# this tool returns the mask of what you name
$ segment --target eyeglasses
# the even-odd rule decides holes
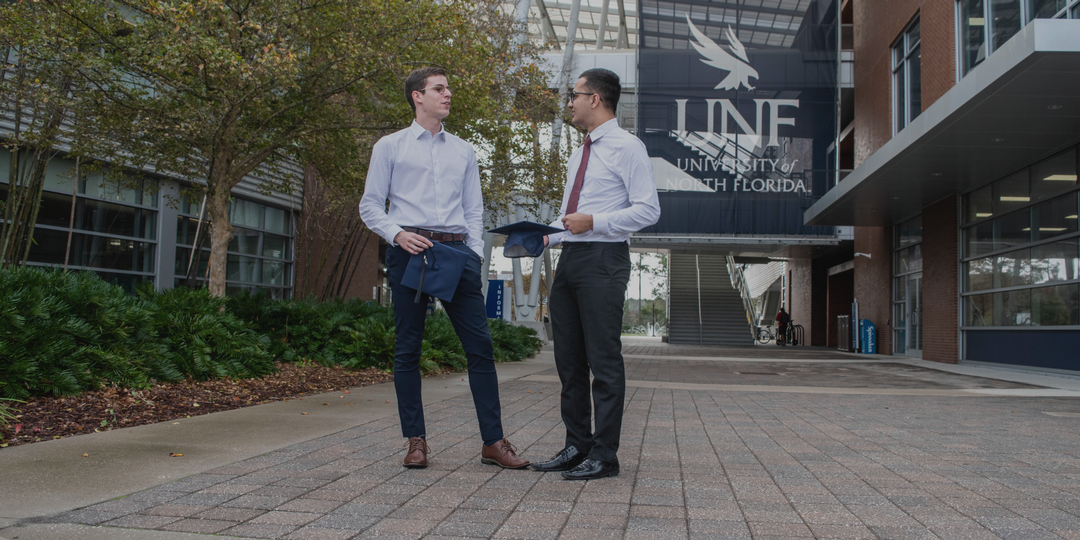
[[[441,85],[436,85],[436,86],[420,89],[421,93],[423,93],[427,90],[433,90],[440,95],[444,95],[451,92],[451,88],[447,86]]]
[[[579,95],[597,95],[600,99],[600,101],[602,101],[602,97],[600,97],[598,93],[592,92],[583,92],[571,91],[570,94],[570,99],[571,101],[575,99]]]

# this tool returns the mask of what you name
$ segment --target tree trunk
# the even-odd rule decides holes
[[[227,261],[227,253],[229,244],[233,236],[233,228],[229,220],[228,211],[230,191],[219,187],[216,191],[210,194],[207,199],[207,213],[211,226],[210,230],[211,246],[209,265],[208,289],[212,296],[224,297],[226,293]],[[223,184],[219,181],[218,186]]]

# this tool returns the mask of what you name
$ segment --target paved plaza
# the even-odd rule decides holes
[[[206,536],[279,539],[412,539],[489,538],[522,539],[967,538],[1080,539],[1080,380],[977,366],[947,366],[896,357],[851,355],[827,349],[760,347],[737,349],[676,347],[644,340],[625,341],[628,388],[618,477],[585,482],[565,481],[556,473],[501,469],[479,463],[480,441],[464,373],[425,379],[431,467],[406,470],[391,384],[307,398],[229,417],[231,412],[184,420],[200,432],[210,430],[209,442],[187,435],[168,435],[168,426],[147,426],[79,443],[76,438],[1,450],[0,537],[11,539],[194,539]],[[500,366],[504,423],[509,438],[527,459],[544,460],[563,448],[558,381],[549,349],[524,363]],[[82,460],[77,452],[90,445],[130,445],[129,454],[103,458],[97,467],[61,473]],[[46,482],[60,483],[57,491],[36,502],[17,493]],[[260,430],[270,433],[261,445],[245,446]],[[186,450],[185,458],[164,458],[164,452]],[[148,428],[156,434],[136,440],[138,430]],[[324,422],[317,429],[299,422]]]

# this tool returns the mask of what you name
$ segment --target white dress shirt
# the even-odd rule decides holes
[[[471,145],[443,129],[433,135],[414,120],[410,127],[382,138],[373,147],[364,193],[359,205],[359,214],[365,224],[392,245],[397,246],[393,239],[407,226],[466,235],[466,245],[482,257],[483,253],[482,223],[483,207],[480,180],[475,152]],[[385,209],[389,199],[389,211]]]
[[[630,234],[656,223],[661,215],[651,161],[643,142],[618,126],[615,118],[592,130],[590,154],[579,196],[577,212],[592,215],[593,229],[580,234],[566,232],[549,235],[549,247],[562,242],[628,242]],[[565,216],[568,202],[581,160],[583,148],[578,147],[568,161],[567,180],[559,217],[551,226],[562,228],[561,218]]]

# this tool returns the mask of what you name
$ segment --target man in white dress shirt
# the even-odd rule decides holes
[[[443,129],[442,122],[449,114],[452,93],[443,68],[425,67],[410,73],[405,85],[405,96],[417,116],[411,126],[381,139],[374,146],[359,213],[366,225],[391,244],[386,253],[387,272],[392,291],[396,338],[394,380],[403,435],[408,439],[404,467],[426,468],[428,450],[421,395],[420,357],[428,297],[415,301],[417,291],[400,283],[411,255],[417,255],[438,242],[471,255],[451,302],[443,304],[467,355],[470,387],[484,444],[481,452],[482,462],[515,469],[525,468],[529,462],[517,456],[514,449],[503,435],[497,376],[481,284],[483,204],[478,166],[472,146]]]
[[[559,222],[568,231],[548,236],[548,245],[564,245],[549,298],[556,364],[562,385],[561,410],[566,432],[565,448],[548,461],[531,465],[540,471],[563,471],[562,477],[573,480],[602,478],[619,474],[618,453],[625,393],[625,373],[621,351],[621,328],[624,298],[630,274],[629,235],[657,222],[660,211],[650,158],[642,141],[619,127],[615,115],[621,87],[617,74],[605,69],[589,69],[577,80],[569,101],[574,123],[590,132],[583,147],[577,149],[568,161],[567,180]],[[594,377],[590,398],[590,370]],[[595,410],[595,434],[592,425]]]

